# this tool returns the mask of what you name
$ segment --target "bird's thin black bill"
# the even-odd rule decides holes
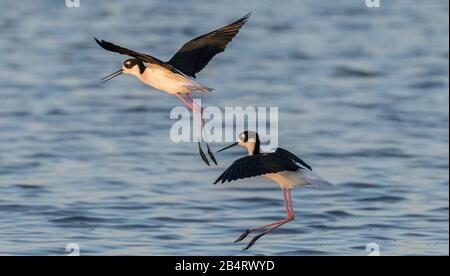
[[[103,83],[108,81],[122,74],[123,73],[123,69],[121,69],[117,71],[107,76],[106,76],[100,80],[103,82]]]
[[[238,142],[234,143],[216,152],[218,153],[226,150],[233,147],[238,145]]]

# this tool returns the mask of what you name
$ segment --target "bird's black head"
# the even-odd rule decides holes
[[[223,151],[230,148],[238,145],[247,148],[249,155],[256,155],[261,153],[260,148],[260,141],[258,133],[251,131],[245,131],[241,133],[240,133],[238,137],[237,142],[218,151],[219,152]]]
[[[126,73],[132,71],[136,65],[139,70],[140,74],[143,74],[146,68],[144,64],[141,60],[137,59],[129,59],[125,61],[124,61],[123,65],[124,73]]]
[[[238,140],[238,144],[247,148],[249,152],[249,154],[255,155],[260,154],[260,141],[259,136],[257,132],[251,131],[246,130],[239,135]]]
[[[133,75],[139,78],[144,72],[146,68],[143,62],[138,59],[127,59],[123,64],[122,68],[115,72],[101,79],[104,83],[122,74],[126,74]]]
[[[246,130],[247,131],[243,131],[239,136],[238,140],[242,142],[251,142],[260,143],[259,136],[257,132],[250,131]]]

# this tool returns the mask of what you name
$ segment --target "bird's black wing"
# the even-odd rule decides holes
[[[103,40],[99,41],[96,37],[95,40],[103,49],[121,54],[130,56],[140,60],[145,63],[157,64],[166,68],[176,73],[180,73],[173,69],[173,67],[158,59],[149,55],[131,50]]]
[[[312,170],[312,168],[305,162],[297,156],[289,151],[282,148],[277,148],[275,152],[291,160],[300,164],[306,168],[310,170]]]
[[[195,78],[195,74],[202,70],[216,54],[224,51],[228,43],[234,38],[241,28],[247,21],[251,14],[251,12],[240,19],[226,26],[196,38],[184,44],[179,51],[167,62],[185,74],[194,78]]]
[[[251,156],[247,156],[237,160],[226,170],[222,174],[215,182],[214,184],[234,181],[234,180],[253,177],[271,173],[277,173],[283,171],[298,171],[301,167],[296,164],[291,160],[275,152],[271,153],[262,154]]]

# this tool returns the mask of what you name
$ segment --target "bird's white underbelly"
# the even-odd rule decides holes
[[[296,171],[284,171],[277,173],[268,174],[264,175],[264,177],[273,181],[279,184],[281,188],[291,189],[295,186],[307,186],[326,187],[330,187],[334,185],[332,183],[320,177],[319,175],[312,171],[304,169]]]
[[[171,94],[184,93],[188,92],[186,88],[197,84],[194,81],[181,75],[172,72],[162,67],[153,65],[148,67],[147,67],[142,76],[141,81],[155,88],[166,92]]]
[[[265,174],[264,177],[275,182],[279,184],[281,188],[287,189],[291,189],[295,186],[301,185],[304,183],[303,182],[299,173],[297,172],[287,171],[283,171],[278,173]]]

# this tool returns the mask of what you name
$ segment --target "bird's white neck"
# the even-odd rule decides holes
[[[244,147],[247,149],[249,157],[250,156],[252,156],[259,153],[260,151],[260,149],[255,147],[258,145],[254,142],[248,142],[244,144]],[[259,148],[259,145],[258,146]]]

